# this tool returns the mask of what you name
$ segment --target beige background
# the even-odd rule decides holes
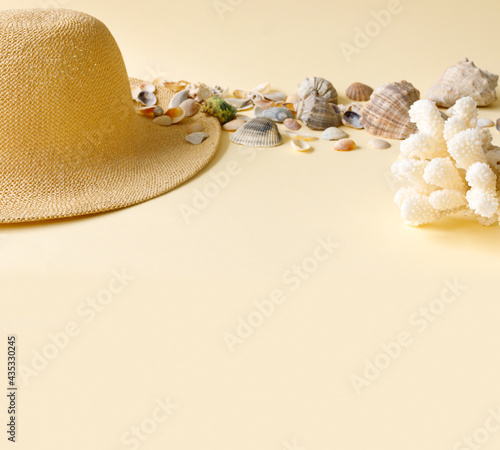
[[[5,361],[7,333],[18,334],[20,370],[18,444],[11,447],[24,450],[117,450],[137,447],[121,442],[133,426],[157,428],[140,445],[140,449],[280,450],[371,449],[376,450],[467,449],[458,441],[469,435],[482,450],[499,448],[500,434],[492,424],[500,406],[499,315],[497,271],[500,234],[498,225],[486,229],[464,219],[451,219],[416,229],[404,225],[393,202],[394,186],[388,171],[399,150],[398,141],[387,151],[370,150],[366,132],[349,132],[361,148],[346,155],[333,151],[329,142],[315,141],[309,154],[294,153],[287,142],[281,147],[248,153],[229,142],[227,133],[215,160],[195,179],[165,196],[125,210],[82,219],[0,227],[1,333],[0,360]],[[118,41],[131,76],[191,80],[248,89],[266,80],[290,94],[305,76],[320,75],[332,81],[342,96],[349,83],[360,80],[371,85],[407,79],[424,93],[444,69],[466,55],[483,68],[500,73],[497,54],[499,8],[497,0],[463,1],[401,0],[398,14],[349,62],[342,53],[341,43],[353,44],[356,26],[365,29],[375,12],[388,7],[388,1],[347,1],[221,0],[227,6],[221,20],[212,1],[52,0],[51,5],[86,11],[106,23]],[[278,288],[286,298],[253,334],[230,352],[222,336],[236,332],[239,317],[246,318]],[[412,341],[358,396],[352,384],[352,375],[363,376],[366,360],[383,362],[382,345],[396,340],[402,332]],[[442,293],[448,280],[466,286],[424,332],[414,316]],[[83,315],[86,300],[101,295],[118,270],[135,277],[94,317]],[[317,240],[329,238],[340,245],[294,291],[288,271],[303,263],[313,268]],[[51,337],[70,327],[80,331],[35,375],[28,371],[37,352],[51,353]],[[157,425],[150,419],[157,404],[167,397],[177,406],[168,419]],[[214,194],[188,223],[180,212],[204,191]],[[215,190],[212,179],[230,164],[237,169],[223,189]],[[43,1],[1,1],[3,9],[44,6]],[[500,116],[500,101],[479,113],[494,120]],[[1,394],[1,423],[7,420],[5,396]],[[500,146],[500,135],[492,128],[495,143]]]

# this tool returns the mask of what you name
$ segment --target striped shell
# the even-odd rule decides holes
[[[201,111],[213,116],[217,118],[222,125],[234,119],[238,110],[233,106],[229,104],[223,99],[219,97],[210,97],[205,103],[202,107]]]
[[[273,147],[281,144],[283,140],[281,135],[278,130],[276,123],[270,119],[262,117],[250,120],[242,126],[231,136],[230,140],[235,143],[252,147]]]
[[[302,121],[306,125],[311,129],[316,130],[324,130],[330,127],[337,127],[342,123],[340,114],[335,111],[334,107],[323,98],[314,96],[310,96],[298,104],[298,111],[297,115]]]
[[[362,83],[356,82],[350,85],[346,90],[346,97],[352,100],[357,101],[369,101],[370,97],[373,92],[373,88]]]
[[[265,117],[277,122],[281,123],[284,119],[290,118],[292,119],[296,117],[293,112],[287,108],[281,107],[272,107],[267,109],[255,108],[254,113],[256,117]]]
[[[406,139],[412,134],[417,132],[417,128],[415,124],[410,122],[409,111],[411,105],[420,98],[420,93],[412,84],[405,81],[401,81],[382,85],[375,89],[371,96],[370,100],[365,106],[362,111],[361,123],[369,134],[377,136],[394,139]]]
[[[301,100],[304,100],[311,95],[324,98],[326,101],[331,102],[336,104],[338,100],[338,96],[337,92],[332,83],[320,77],[310,77],[301,82],[298,86],[297,94]]]

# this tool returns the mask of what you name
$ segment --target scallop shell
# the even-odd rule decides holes
[[[498,83],[498,75],[477,68],[474,63],[465,58],[456,64],[450,67],[443,73],[438,78],[432,85],[427,93],[427,98],[435,102],[438,106],[451,107],[459,99],[466,96],[471,96],[478,106],[486,106],[492,103],[497,99],[495,89]]]
[[[310,77],[301,82],[298,86],[297,94],[301,100],[304,100],[311,95],[324,98],[326,101],[331,102],[336,104],[338,99],[338,94],[332,83],[323,78],[319,77]]]
[[[345,138],[349,137],[347,136],[349,135],[342,130],[336,127],[331,127],[326,129],[325,129],[321,135],[322,139],[330,141],[331,140],[337,140]]]
[[[376,149],[386,149],[390,147],[391,145],[386,141],[382,139],[372,139],[368,141],[368,144],[371,148]]]
[[[203,132],[195,132],[190,134],[189,134],[185,137],[186,141],[187,141],[195,145],[197,145],[204,141],[208,136],[209,135]]]
[[[168,108],[175,108],[181,105],[184,101],[188,99],[188,94],[187,90],[182,90],[178,92],[172,97],[172,98],[169,103]]]
[[[198,103],[193,99],[185,99],[179,106],[180,108],[184,110],[186,117],[190,117],[194,115],[198,112],[200,108]]]
[[[217,118],[222,125],[234,119],[238,110],[233,106],[229,104],[223,99],[219,97],[210,97],[205,103],[201,109],[201,111],[211,115]]]
[[[409,111],[411,105],[420,98],[420,93],[412,84],[405,81],[384,84],[376,88],[372,94],[370,100],[362,110],[361,125],[371,134],[377,136],[394,139],[406,139],[412,134],[417,132],[417,128],[415,124],[410,122]]]
[[[256,117],[265,117],[280,123],[284,120],[288,118],[296,118],[293,112],[287,108],[281,107],[272,107],[264,110],[260,108],[255,108],[254,113]]]
[[[283,121],[284,126],[290,130],[298,130],[302,127],[301,126],[296,120],[291,118],[288,118]]]
[[[350,85],[346,90],[346,97],[352,100],[357,101],[369,101],[370,97],[373,92],[373,88],[362,83],[356,82]]]
[[[311,148],[309,144],[305,141],[300,139],[294,139],[291,141],[291,145],[295,150],[303,152],[308,150]]]
[[[355,149],[356,148],[356,144],[353,140],[349,139],[341,139],[333,143],[333,148],[338,151],[351,151]]]
[[[273,120],[263,117],[258,117],[247,122],[242,126],[231,136],[230,140],[235,143],[252,147],[273,147],[281,144],[283,140],[276,124]]]
[[[342,123],[353,128],[357,129],[361,129],[364,127],[363,126],[360,121],[361,117],[360,114],[357,113],[353,111],[346,111],[342,116]]]
[[[145,106],[152,106],[156,104],[157,102],[157,98],[154,93],[146,91],[142,91],[138,94],[137,99],[137,101],[141,103]]]
[[[298,104],[297,115],[302,121],[306,125],[311,129],[316,130],[324,130],[327,128],[337,126],[341,124],[341,117],[335,110],[331,104],[327,102],[324,98],[311,95]]]

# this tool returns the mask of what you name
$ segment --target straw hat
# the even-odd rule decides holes
[[[0,222],[22,222],[83,215],[121,208],[151,199],[172,189],[190,178],[203,168],[215,154],[220,139],[221,129],[217,119],[200,114],[167,128],[153,124],[151,119],[138,115],[135,111],[129,84],[141,82],[129,79],[120,51],[112,35],[103,23],[84,13],[60,9],[42,10],[0,11]],[[186,128],[195,121],[202,123],[209,137],[198,146],[185,141]],[[157,89],[158,104],[166,109],[173,93],[158,84]]]

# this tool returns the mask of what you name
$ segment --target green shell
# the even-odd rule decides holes
[[[201,111],[211,115],[217,118],[222,125],[234,119],[237,113],[237,109],[228,103],[222,98],[213,96],[208,99],[202,107]]]

